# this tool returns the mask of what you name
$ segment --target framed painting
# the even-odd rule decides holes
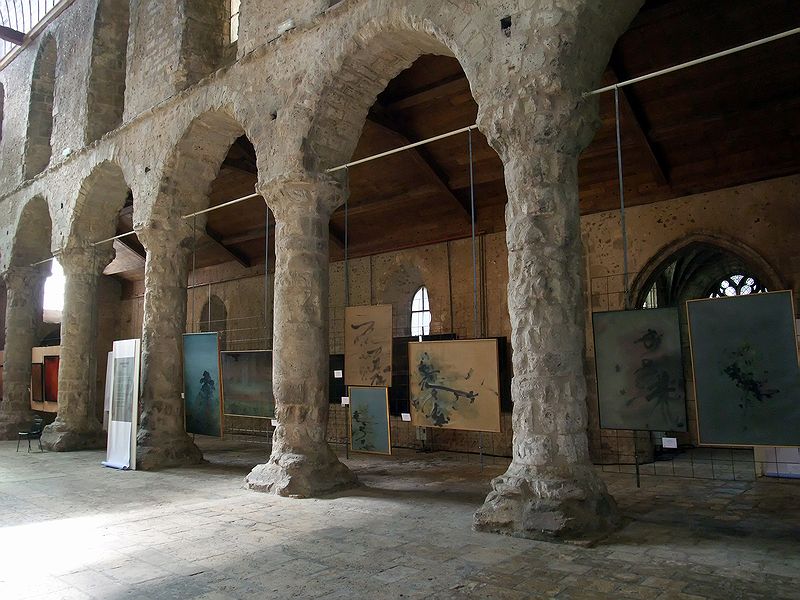
[[[415,342],[409,343],[410,398],[412,422],[415,426],[445,428],[476,431],[500,432],[500,407],[498,353],[497,339]]]
[[[785,291],[691,301],[687,302],[691,350],[696,400],[699,442],[706,445],[781,446],[800,446],[800,372],[798,361],[792,292]]]
[[[43,378],[43,363],[33,363],[31,366],[31,401],[37,403],[44,403]]]
[[[392,340],[393,326],[391,305],[345,307],[345,385],[389,387],[392,381]]]
[[[593,323],[600,423],[601,428],[677,432],[687,432],[686,406],[679,315],[677,308],[618,311],[593,313]]]
[[[229,415],[263,418],[274,418],[275,412],[275,403],[272,384],[272,351],[245,351],[239,352],[229,351],[221,353],[222,375],[224,394],[224,414]]]
[[[220,375],[221,371],[220,364],[219,342],[218,333],[183,334],[184,364],[184,391],[186,432],[196,434],[221,437],[223,432],[223,389]]]
[[[58,398],[58,376],[60,360],[60,356],[44,356],[43,361],[43,393],[45,402],[56,403]]]
[[[388,387],[371,387],[349,386],[350,407],[349,432],[352,451],[381,454],[391,454],[391,440],[388,401]]]

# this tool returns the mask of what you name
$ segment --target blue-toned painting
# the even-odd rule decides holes
[[[228,415],[274,418],[275,404],[272,385],[272,351],[244,351],[242,352],[222,352],[221,356],[224,397],[224,413]]]
[[[349,390],[350,404],[350,431],[351,447],[354,451],[385,454],[391,454],[391,447],[388,402],[388,390],[384,387],[363,387],[351,386]]]
[[[800,371],[798,367],[794,317],[794,306],[791,292],[771,292],[725,298],[691,301],[687,303],[698,418],[699,439],[702,444],[722,445],[771,446],[800,446]]]
[[[593,323],[600,423],[602,428],[677,432],[687,432],[685,393],[678,308],[640,310],[600,312],[593,315]]]
[[[220,378],[220,361],[218,333],[201,333],[199,334],[187,334],[183,335],[184,365],[184,393],[186,417],[186,431],[190,433],[221,437],[223,428],[222,404],[222,388]]]

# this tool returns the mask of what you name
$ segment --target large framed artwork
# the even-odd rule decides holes
[[[384,387],[373,387],[349,386],[350,410],[349,430],[351,447],[352,451],[382,454],[391,454],[391,443],[388,400],[388,389]]]
[[[410,398],[412,423],[416,426],[495,432],[500,432],[500,405],[497,339],[415,342],[409,343]]]
[[[392,379],[392,305],[375,305],[369,306],[345,307],[345,385],[390,387]]]
[[[699,442],[706,445],[783,446],[800,446],[800,370],[798,366],[793,299],[790,291],[753,294],[734,297],[688,301],[687,306],[697,411]]]
[[[687,431],[686,407],[679,316],[678,308],[641,310],[593,313],[593,322],[600,422],[601,428],[679,432]]]
[[[43,379],[44,401],[50,403],[56,403],[58,398],[58,377],[60,358],[59,356],[44,356],[43,363]]]
[[[186,431],[190,433],[221,437],[223,432],[223,390],[220,375],[220,365],[219,340],[217,332],[207,333],[183,334],[184,364],[184,388]]]
[[[221,352],[222,374],[224,397],[223,407],[226,415],[242,416],[264,418],[274,418],[275,412],[275,403],[272,384],[272,351],[249,351],[235,352]]]

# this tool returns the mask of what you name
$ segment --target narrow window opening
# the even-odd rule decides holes
[[[415,294],[412,301],[411,312],[411,335],[415,336],[430,335],[431,314],[428,291],[426,287],[422,286]]]
[[[62,319],[62,314],[64,302],[65,286],[66,281],[63,269],[59,262],[55,259],[52,260],[51,274],[45,281],[44,286],[43,309],[43,321],[47,323],[60,323]]]
[[[232,44],[237,42],[239,37],[240,11],[241,0],[230,0],[230,21],[229,19],[230,43]]]

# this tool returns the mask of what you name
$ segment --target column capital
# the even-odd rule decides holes
[[[176,251],[184,250],[188,252],[191,250],[194,234],[191,220],[181,219],[166,221],[151,221],[144,223],[137,223],[134,228],[137,236],[148,254],[155,253],[163,254],[162,249],[167,248]],[[205,224],[205,215],[198,216],[198,232],[202,233],[202,228]]]
[[[269,207],[278,219],[294,212],[311,213],[318,214],[327,218],[340,206],[344,203],[348,190],[332,176],[326,173],[299,172],[284,174],[257,185],[257,191],[265,200]]]
[[[5,284],[7,289],[18,289],[27,287],[31,287],[39,283],[48,276],[50,262],[41,265],[33,266],[13,266],[8,268],[0,274],[0,276]]]
[[[86,245],[77,246],[69,245],[56,253],[56,258],[63,268],[66,275],[78,275],[82,274],[95,275],[100,275],[105,268],[113,259],[115,255],[113,245],[111,242],[98,246]]]

